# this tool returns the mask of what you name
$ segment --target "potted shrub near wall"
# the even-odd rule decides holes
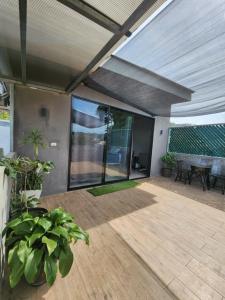
[[[172,173],[172,171],[175,165],[176,165],[176,161],[175,156],[173,153],[167,152],[166,154],[161,157],[161,161],[163,162],[163,166],[161,170],[161,172],[162,176],[167,177],[171,177]]]

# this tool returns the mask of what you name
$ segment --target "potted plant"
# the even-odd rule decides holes
[[[46,146],[45,142],[44,144],[44,139],[39,129],[34,129],[26,135],[22,142],[25,145],[32,145],[33,147],[33,152],[34,160],[38,160],[39,152],[39,148],[45,148]]]
[[[32,160],[26,157],[19,157],[17,158],[4,158],[0,160],[0,165],[5,167],[5,174],[13,179],[13,185],[14,193],[24,193],[28,197],[32,196],[38,199],[40,198],[42,190],[42,186],[44,178],[54,167],[54,163],[50,161],[46,161]]]
[[[5,243],[8,255],[9,277],[10,286],[14,288],[23,277],[29,284],[36,285],[40,285],[46,280],[50,287],[55,281],[58,269],[63,278],[69,273],[73,262],[73,253],[70,247],[71,242],[76,243],[78,240],[82,240],[89,244],[89,238],[88,233],[81,229],[78,225],[74,223],[73,217],[61,208],[57,208],[47,213],[36,216],[31,213],[27,212],[22,213],[19,217],[15,218],[7,223],[3,231],[3,236],[6,235],[6,239]]]
[[[173,153],[169,152],[166,153],[166,154],[161,157],[161,161],[162,161],[164,165],[162,169],[161,168],[161,172],[162,176],[167,177],[171,177],[172,173],[172,171],[175,165],[176,165],[176,161],[175,156]]]
[[[36,197],[38,199],[40,198],[42,191],[42,186],[44,179],[45,176],[50,173],[50,172],[54,167],[54,166],[53,162],[49,161],[31,160],[27,158],[25,158],[23,162],[23,164],[21,164],[22,172],[20,188],[21,192],[22,193],[26,194],[27,197],[32,196]]]
[[[27,159],[27,164],[24,165],[24,171],[26,178],[27,179],[22,182],[27,183],[22,187],[22,192],[26,194],[28,196],[35,196],[36,198],[40,198],[42,190],[42,186],[43,180],[45,175],[50,173],[50,172],[54,167],[54,166],[53,162],[49,161],[45,162],[46,161],[40,161],[39,158],[39,150],[40,148],[44,148],[47,146],[44,142],[44,138],[39,129],[34,129],[29,133],[27,135],[23,140],[23,144],[28,145],[32,145],[33,149],[33,154],[34,160],[31,160]],[[29,170],[29,168],[31,165],[33,169]],[[28,167],[27,171],[26,167]]]

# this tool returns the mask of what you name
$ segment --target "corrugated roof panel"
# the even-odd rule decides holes
[[[97,9],[118,23],[122,25],[130,15],[134,12],[137,7],[141,4],[142,0],[102,0],[86,0],[84,1]]]
[[[18,1],[12,0],[9,0],[5,1],[0,1],[0,29],[1,27],[0,34],[0,46],[2,47],[14,49],[20,49],[20,41],[19,20],[19,12]]]
[[[15,70],[19,63],[20,55],[19,57],[20,43],[19,18],[19,12],[18,1],[10,0],[5,1],[0,1],[0,58],[1,62],[0,67],[0,73],[7,76],[15,76]]]
[[[46,60],[59,64],[73,68],[74,70],[81,71],[100,50],[112,36],[112,33],[77,13],[71,9],[54,0],[29,0],[28,5],[27,43],[27,50],[28,54],[36,57],[40,57]]]

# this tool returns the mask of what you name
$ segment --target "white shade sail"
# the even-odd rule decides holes
[[[123,47],[120,51],[116,53],[117,56],[141,67],[146,68],[180,84],[194,91],[192,97],[192,101],[173,105],[171,115],[176,117],[187,116],[195,116],[216,113],[225,111],[225,0],[174,0],[141,31]]]

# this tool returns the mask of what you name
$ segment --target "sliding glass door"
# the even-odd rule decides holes
[[[131,136],[132,120],[132,116],[130,113],[114,108],[110,108],[108,115],[109,115],[108,120],[107,141],[106,162],[105,177],[105,181],[108,182],[117,180],[128,179],[128,173],[130,162],[130,148]]]
[[[69,186],[70,188],[102,183],[104,174],[103,160],[105,143],[105,136],[107,128],[107,123],[106,114],[107,108],[106,106],[87,101],[74,97],[72,100],[72,113],[71,136],[71,144],[70,167],[70,175]]]
[[[152,137],[154,122],[152,119],[138,115],[133,114],[122,110],[75,97],[72,97],[72,104],[71,136],[70,157],[69,188],[76,188],[80,187],[100,184],[133,178],[137,178],[145,176],[149,176]]]

